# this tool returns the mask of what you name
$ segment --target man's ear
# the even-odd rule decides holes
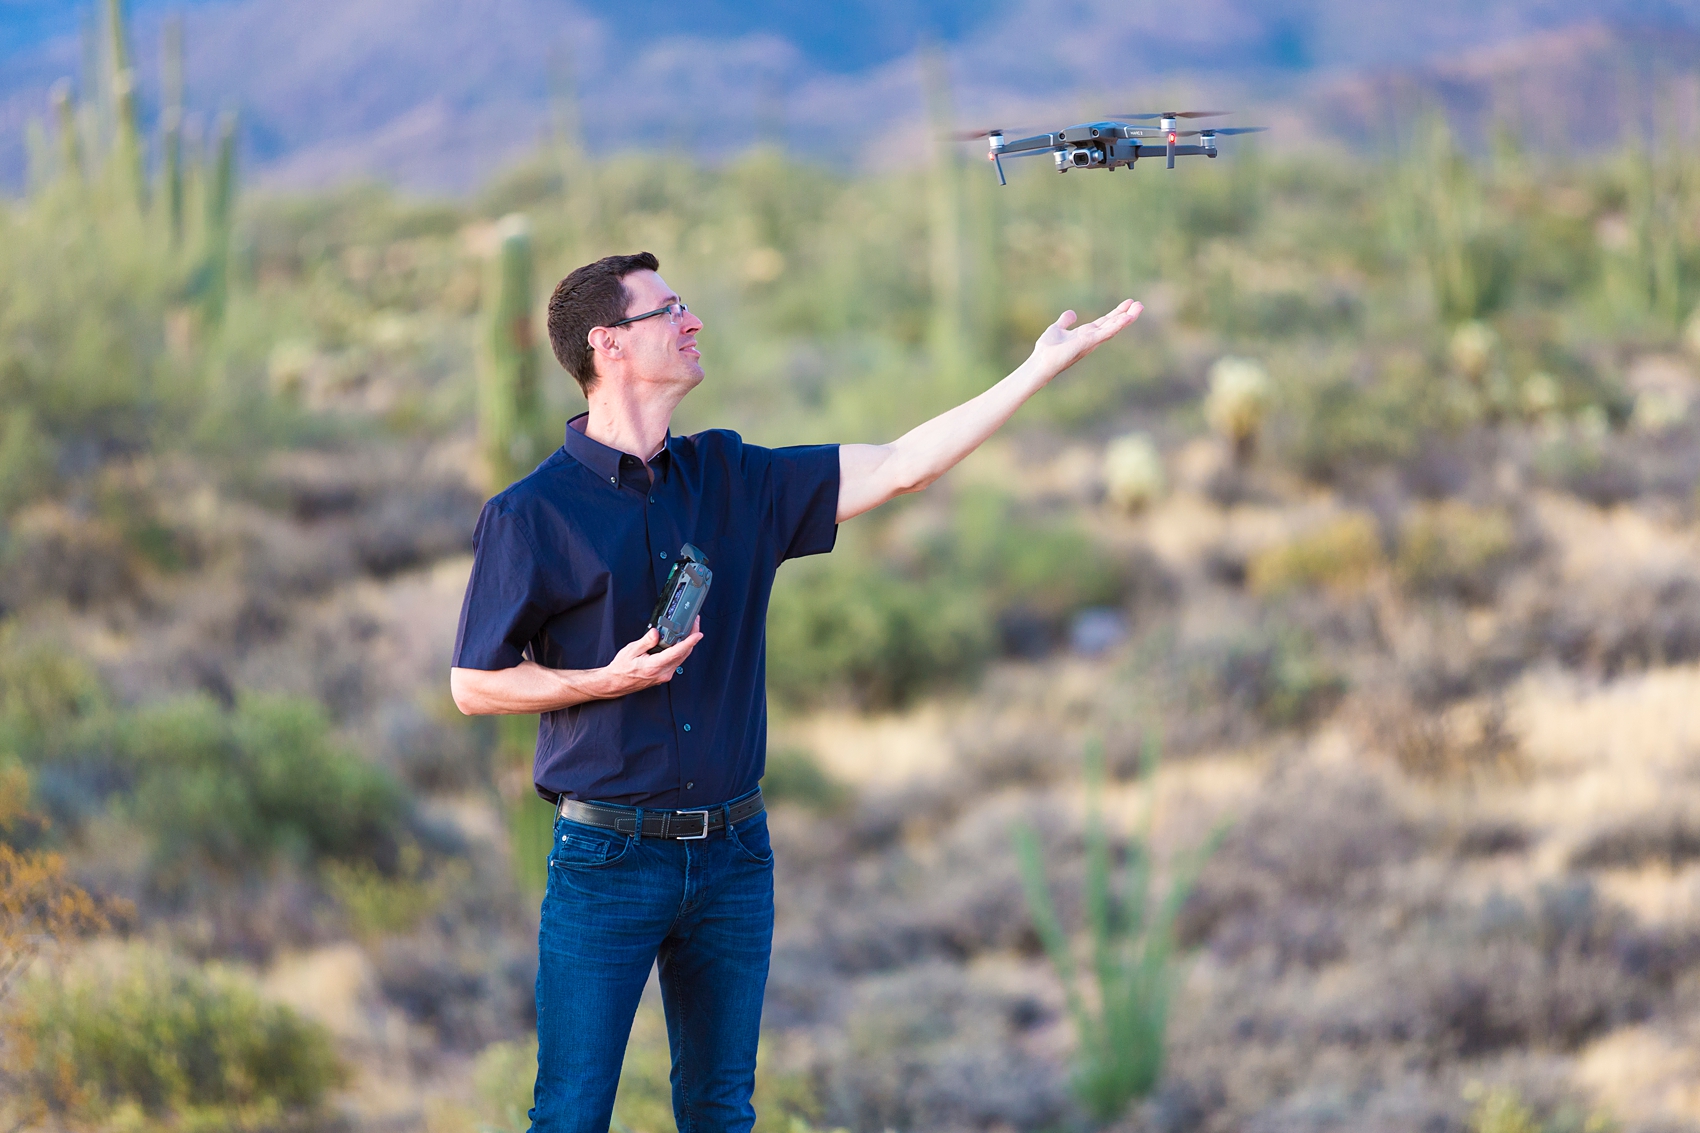
[[[588,332],[587,339],[588,344],[594,352],[612,358],[620,358],[621,350],[618,338],[614,336],[609,328],[599,326],[593,328]]]

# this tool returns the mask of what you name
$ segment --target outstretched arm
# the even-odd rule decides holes
[[[1067,310],[1040,336],[1030,357],[1008,376],[978,396],[918,426],[895,441],[884,445],[844,445],[840,447],[840,488],[836,520],[842,522],[904,494],[922,491],[974,450],[1009,419],[1022,404],[1062,372],[1137,319],[1143,306],[1130,298],[1097,320],[1071,329],[1076,313]]]

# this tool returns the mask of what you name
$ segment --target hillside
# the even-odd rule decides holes
[[[718,160],[766,137],[805,157],[846,165],[899,162],[914,146],[922,101],[913,54],[924,35],[936,38],[949,58],[957,108],[965,122],[1135,108],[1109,104],[1153,99],[1227,101],[1246,113],[1273,116],[1293,141],[1367,139],[1365,116],[1417,97],[1446,103],[1472,138],[1513,83],[1534,136],[1547,144],[1586,131],[1590,144],[1613,145],[1624,123],[1644,121],[1647,95],[1625,83],[1691,81],[1700,11],[1691,3],[1650,4],[1632,0],[1569,0],[1495,6],[1486,15],[1468,4],[1369,6],[1310,1],[1274,7],[1238,0],[1180,18],[1164,5],[1100,3],[1059,8],[1052,0],[1014,0],[998,5],[691,5],[682,16],[661,5],[605,7],[516,0],[467,5],[441,0],[227,0],[188,7],[188,104],[203,124],[226,107],[244,113],[244,150],[263,181],[278,186],[320,186],[368,176],[428,191],[467,191],[532,147],[568,114],[593,152],[685,148]],[[0,26],[12,29],[0,74],[0,179],[18,186],[24,173],[23,126],[44,112],[49,84],[80,69],[76,39],[48,33],[75,25],[23,4],[0,11]],[[156,109],[159,28],[165,4],[140,4],[136,47],[147,113]],[[1379,92],[1367,100],[1337,90],[1343,80]]]

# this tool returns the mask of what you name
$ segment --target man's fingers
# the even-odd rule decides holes
[[[1138,318],[1143,310],[1143,305],[1130,299],[1125,301],[1093,324],[1094,328],[1102,332],[1101,337],[1105,339],[1112,337]]]
[[[686,656],[701,638],[701,633],[693,633],[655,656],[658,660],[665,659],[670,660]]]
[[[664,667],[669,664],[676,665],[685,658],[704,635],[698,630],[674,645],[655,655],[654,659],[659,667]]]
[[[646,653],[659,642],[659,629],[651,628],[640,638],[628,644],[618,651],[616,659],[629,660]]]
[[[1072,310],[1065,310],[1056,321],[1054,325],[1061,329],[1065,330],[1072,326],[1077,317],[1076,312]]]

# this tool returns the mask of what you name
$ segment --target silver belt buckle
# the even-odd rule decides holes
[[[709,811],[705,809],[699,811],[676,811],[676,815],[693,814],[701,814],[703,822],[701,833],[696,835],[679,835],[675,840],[704,840],[709,834]]]

